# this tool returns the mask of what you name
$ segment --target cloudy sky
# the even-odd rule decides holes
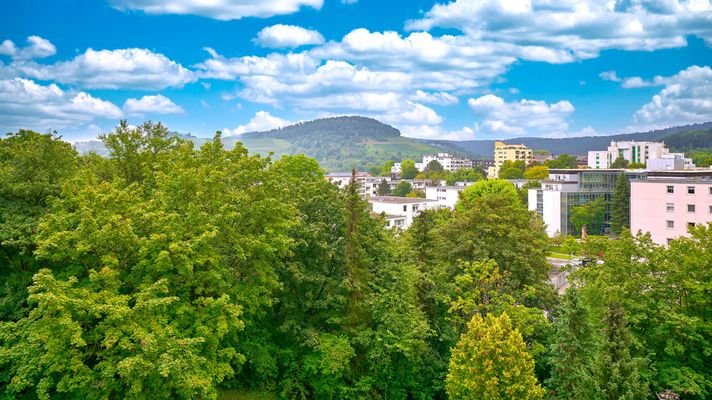
[[[445,1],[399,0],[25,0],[2,3],[0,15],[0,132],[26,128],[41,131],[56,130],[69,140],[84,140],[111,129],[121,117],[135,123],[149,119],[162,121],[172,129],[209,137],[218,129],[229,135],[273,128],[293,122],[332,115],[366,115],[398,127],[405,136],[461,140],[539,136],[556,137],[627,132],[712,120],[712,5],[710,0],[466,0]]]

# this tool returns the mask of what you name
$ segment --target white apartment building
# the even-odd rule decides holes
[[[461,168],[473,168],[474,164],[473,160],[457,157],[449,153],[440,153],[432,155],[424,155],[421,162],[416,162],[415,166],[418,171],[423,172],[427,166],[432,161],[436,161],[446,170],[451,172]],[[391,168],[391,173],[396,174],[401,172],[401,163],[395,163]]]
[[[425,192],[426,196],[426,199],[434,200],[437,202],[438,208],[445,208],[454,209],[456,204],[459,199],[460,194],[467,186],[431,186],[426,188]]]
[[[633,141],[612,141],[609,147],[604,151],[588,151],[588,167],[594,169],[605,169],[610,168],[613,163],[618,157],[622,157],[630,163],[637,163],[646,165],[649,170],[664,169],[681,169],[675,167],[681,164],[683,168],[690,168],[694,167],[690,158],[686,159],[682,153],[670,153],[668,149],[663,142]],[[663,161],[655,161],[649,164],[648,160],[665,160]]]
[[[675,238],[688,235],[688,227],[712,222],[712,170],[695,169],[697,170],[669,171],[650,171],[645,180],[632,180],[631,185],[631,231],[635,233],[639,231],[650,233],[653,241],[664,246]]]
[[[448,153],[439,153],[434,155],[424,155],[421,163],[416,163],[416,167],[420,172],[424,171],[428,164],[432,161],[436,161],[446,170],[451,172],[461,168],[473,168],[473,161],[469,159],[460,158]]]
[[[329,173],[325,176],[328,181],[336,185],[340,189],[344,189],[350,183],[352,176],[352,172],[333,172]],[[365,172],[356,172],[355,177],[356,181],[358,184],[358,192],[362,197],[366,197],[366,192],[367,182],[371,175]]]
[[[385,214],[387,220],[394,220],[394,225],[406,229],[413,223],[414,218],[418,216],[421,212],[427,209],[437,208],[438,205],[436,200],[417,198],[413,198],[389,196],[377,196],[368,198],[368,202],[372,212],[379,214]],[[404,217],[405,220],[402,226],[395,224],[396,217]]]

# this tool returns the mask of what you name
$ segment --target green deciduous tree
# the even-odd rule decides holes
[[[588,231],[590,233],[600,233],[604,224],[607,204],[603,197],[599,197],[587,204],[583,204],[572,208],[570,214],[570,220],[576,230],[580,230],[584,224],[587,225]]]
[[[508,316],[504,314],[499,317],[489,315],[484,318],[476,314],[468,324],[468,328],[452,351],[449,370],[446,381],[446,387],[449,398],[454,400],[467,399],[543,399],[544,391],[539,385],[534,374],[534,363],[518,330],[513,329]]]
[[[484,175],[481,169],[469,168],[459,168],[449,174],[445,182],[449,185],[453,185],[457,182],[475,182],[484,179]]]
[[[544,165],[551,169],[566,169],[577,168],[577,164],[576,157],[566,154],[560,154],[554,159],[545,161]]]
[[[401,179],[414,179],[419,172],[415,165],[415,161],[408,159],[406,159],[401,161]]]
[[[627,168],[629,165],[629,161],[623,157],[619,155],[613,162],[610,166],[610,168],[619,168],[617,169]]]
[[[619,234],[626,228],[630,228],[630,182],[623,173],[617,179],[611,202],[611,231],[615,234]]]
[[[539,165],[535,165],[526,169],[523,176],[525,179],[542,180],[547,179],[549,175],[548,167]]]
[[[409,193],[412,191],[412,187],[410,183],[406,181],[401,181],[393,190],[392,194],[395,196],[404,197]]]

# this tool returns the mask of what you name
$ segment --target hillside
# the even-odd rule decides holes
[[[370,118],[355,116],[346,116],[321,119],[299,123],[278,129],[262,132],[252,132],[237,136],[222,138],[226,148],[232,149],[237,141],[242,142],[251,152],[266,155],[272,153],[276,158],[289,154],[305,154],[318,160],[323,167],[330,171],[349,170],[353,167],[364,170],[390,159],[399,160],[406,158],[418,159],[424,154],[444,151],[473,158],[491,158],[495,140],[446,141],[415,139],[401,136],[398,129]],[[507,139],[507,143],[522,143],[536,150],[546,150],[552,153],[585,154],[590,150],[604,150],[611,141],[637,140],[664,141],[675,151],[688,151],[712,148],[712,122],[691,125],[647,132],[614,135],[555,139],[551,138],[524,138]],[[92,151],[102,155],[107,153],[100,141],[74,143],[80,153]],[[193,141],[198,147],[209,139],[174,132],[179,137]]]
[[[332,170],[348,170],[354,167],[365,169],[389,159],[416,158],[428,153],[437,152],[438,148],[424,143],[418,140],[400,136],[400,132],[394,127],[382,123],[374,119],[356,116],[346,116],[320,119],[312,121],[302,122],[289,126],[264,132],[252,132],[224,139],[226,146],[231,147],[238,141],[242,142],[250,151],[265,154],[272,152],[277,157],[287,154],[305,154],[318,160],[325,169]]]

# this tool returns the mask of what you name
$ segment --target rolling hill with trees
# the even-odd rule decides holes
[[[402,136],[398,129],[371,118],[356,116],[340,116],[301,122],[281,128],[260,132],[251,132],[236,136],[223,137],[222,141],[226,148],[233,148],[239,141],[251,152],[266,155],[272,153],[276,159],[286,155],[303,154],[316,159],[322,167],[330,171],[356,169],[365,170],[389,160],[418,159],[423,155],[442,151],[476,159],[492,157],[495,140],[451,141],[416,139]],[[712,146],[712,122],[678,127],[654,131],[604,136],[564,138],[537,138],[525,137],[505,140],[511,143],[522,143],[535,150],[545,150],[555,154],[585,154],[590,150],[605,149],[611,141],[637,140],[664,141],[675,151],[695,152],[700,150],[708,152]],[[95,152],[101,155],[108,155],[107,150],[100,141],[76,142],[75,147],[79,153]],[[175,136],[192,141],[197,147],[207,142],[208,138],[172,132]]]

